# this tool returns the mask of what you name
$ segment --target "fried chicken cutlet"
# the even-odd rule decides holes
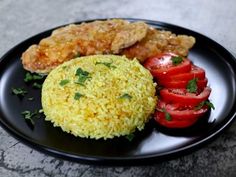
[[[125,20],[117,19],[112,20],[100,21],[96,21],[88,23],[84,23],[77,25],[74,24],[59,28],[53,31],[51,36],[42,39],[38,45],[35,44],[31,46],[23,53],[21,58],[24,68],[32,72],[48,74],[55,67],[64,62],[72,59],[78,56],[84,56],[98,54],[113,54],[126,55],[129,59],[137,58],[141,63],[147,58],[165,51],[174,52],[182,56],[186,56],[188,54],[188,50],[195,44],[195,40],[192,36],[180,35],[177,36],[168,31],[161,31],[150,27],[143,22],[135,22],[131,23]]]
[[[166,52],[172,52],[176,54],[184,57],[188,55],[188,52],[190,48],[192,48],[195,43],[195,38],[191,36],[183,35],[176,35],[170,32],[171,31],[157,30],[158,29],[149,28],[146,36],[139,42],[129,47],[122,50],[121,54],[123,54],[127,56],[125,57],[132,58],[137,58],[141,63],[145,61],[147,58]]]
[[[32,72],[43,73],[47,73],[60,64],[64,62],[74,58],[79,55],[80,56],[84,56],[96,54],[118,54],[122,48],[128,47],[139,41],[145,37],[148,29],[148,25],[142,22],[129,23],[129,22],[124,20],[114,19],[115,20],[96,21],[88,23],[84,23],[77,25],[74,24],[59,28],[53,31],[51,36],[48,37],[41,40],[39,44],[30,46],[22,55],[22,62],[25,69]]]

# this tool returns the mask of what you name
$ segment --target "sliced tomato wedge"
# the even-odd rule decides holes
[[[189,80],[182,80],[178,81],[177,79],[176,81],[170,80],[172,81],[166,80],[161,80],[163,81],[159,82],[159,84],[167,88],[186,88],[188,84]],[[203,90],[205,86],[206,87],[207,86],[207,82],[208,82],[207,78],[201,80],[197,80],[197,85],[198,89]]]
[[[164,79],[164,80],[159,79],[158,81],[161,83],[161,82],[166,81],[188,81],[193,79],[196,78],[199,80],[204,80],[205,78],[205,73],[204,69],[201,68],[197,66],[192,64],[191,67],[191,71],[189,72],[177,74],[176,74],[169,77],[167,75]]]
[[[172,75],[183,73],[190,72],[191,68],[191,63],[189,59],[183,58],[182,57],[182,62],[181,62],[176,65],[174,65],[172,60],[174,56],[175,57],[179,57],[178,56],[172,53],[165,53],[147,59],[144,64],[144,68],[145,66],[152,74],[152,75],[158,79],[165,79],[166,76],[174,76]]]
[[[160,99],[157,107],[157,111],[155,112],[154,119],[161,125],[170,128],[184,128],[188,127],[192,125],[201,117],[207,112],[208,108],[207,106],[203,106],[202,108],[198,109],[194,108],[196,107],[186,106],[182,106],[182,105],[178,103],[172,104],[168,104],[165,102],[161,100]],[[168,120],[167,117],[167,113],[168,115]]]
[[[166,120],[164,114],[160,114],[156,113],[155,116],[155,120],[161,125],[168,128],[186,128],[192,126],[197,120],[197,119],[193,121],[194,120],[180,121],[176,121],[174,120],[170,121]]]
[[[190,93],[186,90],[188,89],[175,89],[165,88],[161,90],[160,91],[160,95],[163,100],[164,101],[168,103],[178,103],[185,106],[187,105],[190,106],[196,106],[202,102],[203,101],[207,100],[211,92],[211,88],[209,87],[205,87],[202,92],[198,93]]]
[[[183,121],[184,120],[195,120],[203,115],[207,112],[208,108],[207,106],[203,106],[202,108],[198,109],[197,110],[195,106],[184,106],[178,103],[170,104],[165,102],[161,100],[159,100],[159,102],[157,106],[157,109],[160,114],[165,114],[165,111],[169,113],[173,121],[174,120],[179,120]]]

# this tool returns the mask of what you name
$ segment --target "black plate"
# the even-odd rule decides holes
[[[50,122],[44,121],[44,117],[37,119],[33,129],[22,117],[21,112],[25,110],[41,109],[40,89],[33,89],[31,85],[26,85],[23,80],[26,71],[23,69],[20,58],[22,53],[31,45],[39,42],[40,39],[50,35],[52,29],[44,32],[30,38],[14,47],[1,58],[0,67],[0,121],[2,126],[12,135],[35,149],[68,159],[87,163],[104,164],[135,164],[155,162],[183,155],[194,150],[218,135],[231,123],[235,117],[236,109],[236,99],[235,97],[236,79],[235,75],[236,71],[236,64],[235,59],[232,54],[220,45],[208,38],[200,34],[184,28],[160,22],[145,20],[144,21],[156,28],[168,30],[178,34],[185,34],[194,36],[197,42],[194,47],[190,52],[189,57],[196,65],[205,68],[206,72],[212,92],[210,98],[216,109],[208,113],[203,119],[190,129],[180,131],[163,129],[152,121],[147,124],[144,131],[137,132],[135,138],[130,142],[124,138],[116,138],[112,140],[93,140],[77,138],[72,135],[65,133],[59,128],[54,128]],[[25,87],[29,92],[25,98],[21,99],[11,93],[11,87]],[[28,102],[27,98],[32,96],[36,99]],[[127,19],[131,21],[135,21],[138,19]]]

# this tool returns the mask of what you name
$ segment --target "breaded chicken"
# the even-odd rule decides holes
[[[148,29],[148,25],[142,22],[129,23],[128,21],[116,19],[111,20],[103,21],[96,21],[89,23],[83,23],[79,25],[72,24],[55,30],[53,31],[51,36],[41,40],[39,44],[30,46],[22,55],[22,62],[25,69],[32,72],[43,73],[47,73],[60,64],[64,62],[74,58],[79,55],[82,56],[97,54],[118,54],[122,49],[130,46],[143,39],[146,35]]]
[[[83,23],[79,25],[74,24],[59,28],[53,31],[51,36],[41,40],[39,44],[30,46],[22,55],[22,62],[25,69],[32,72],[43,73],[48,73],[55,67],[64,62],[72,59],[78,56],[84,56],[98,54],[111,54],[126,55],[129,59],[137,58],[141,63],[147,58],[163,52],[173,52],[182,56],[187,56],[189,49],[194,45],[195,41],[194,37],[183,35],[176,35],[168,31],[153,29],[143,22],[137,22],[131,23],[125,20],[117,19],[112,20],[100,21],[96,21],[88,23]]]
[[[123,50],[121,53],[122,54],[126,55],[126,57],[131,58],[137,58],[141,63],[145,61],[148,58],[164,52],[172,52],[181,56],[187,56],[188,54],[189,49],[195,44],[195,38],[191,36],[181,35],[176,35],[170,32],[171,31],[156,30],[158,29],[149,28],[146,36],[139,42],[138,42],[134,45]]]

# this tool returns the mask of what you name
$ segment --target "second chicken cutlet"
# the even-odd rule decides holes
[[[137,58],[141,63],[145,61],[147,58],[166,52],[172,52],[176,54],[184,57],[188,55],[188,52],[190,48],[192,48],[195,43],[195,38],[191,36],[183,35],[176,35],[172,33],[169,31],[159,30],[151,28],[149,28],[146,36],[139,42],[138,42],[130,47],[124,49],[121,53],[122,54],[126,55],[126,57],[131,58]]]

